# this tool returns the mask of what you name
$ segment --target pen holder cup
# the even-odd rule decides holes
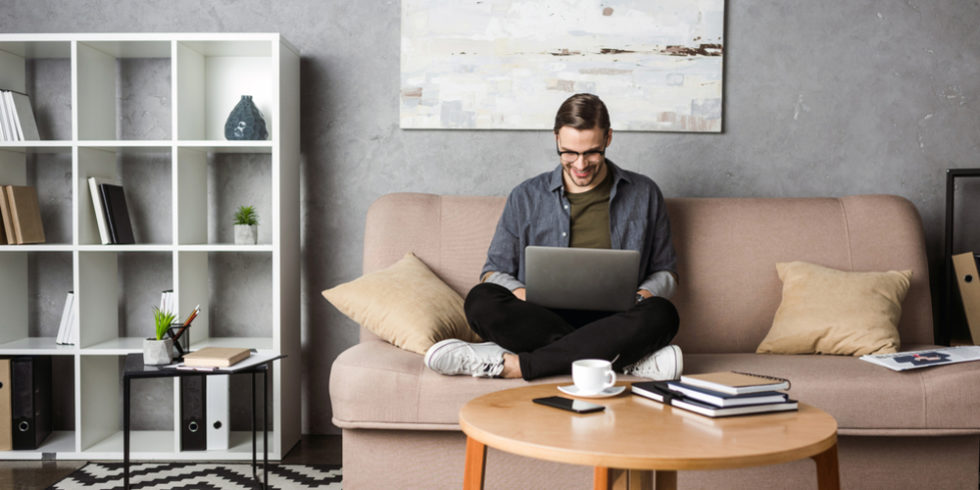
[[[184,324],[178,323],[173,323],[168,327],[167,334],[168,338],[174,339],[175,358],[182,357],[185,353],[189,352],[190,334],[191,325],[189,325],[180,332]],[[175,337],[180,333],[179,338]]]

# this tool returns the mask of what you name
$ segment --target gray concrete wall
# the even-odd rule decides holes
[[[913,0],[894,2],[862,0],[788,1],[784,2],[734,1],[727,5],[724,128],[723,134],[619,133],[608,153],[618,164],[653,176],[669,196],[835,196],[862,193],[892,193],[910,198],[923,216],[934,277],[941,268],[945,168],[980,166],[980,2],[973,0]],[[357,328],[326,303],[318,291],[359,276],[364,213],[376,197],[394,191],[504,195],[518,182],[555,165],[551,135],[546,131],[402,131],[398,125],[399,79],[399,1],[231,0],[199,2],[0,0],[0,32],[279,31],[302,52],[302,194],[303,251],[304,433],[331,433],[328,381],[331,361],[356,340]],[[957,250],[980,249],[979,219],[963,219]],[[979,197],[960,207],[961,215],[976,208]]]

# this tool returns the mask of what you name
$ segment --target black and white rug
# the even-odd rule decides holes
[[[221,490],[256,489],[262,486],[253,479],[251,463],[131,463],[129,476],[130,488],[145,490],[193,489],[198,490]],[[308,489],[341,490],[342,468],[338,465],[325,465],[269,464],[269,489]],[[48,489],[51,490],[83,489],[88,490],[114,490],[123,488],[122,463],[88,463]],[[261,465],[257,468],[259,479],[263,478]]]

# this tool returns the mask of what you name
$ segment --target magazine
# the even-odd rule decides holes
[[[901,371],[956,363],[980,360],[980,346],[957,346],[953,347],[939,347],[930,349],[883,354],[872,354],[861,356],[860,359],[897,371]]]

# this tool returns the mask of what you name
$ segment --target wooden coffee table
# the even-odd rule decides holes
[[[816,462],[819,489],[839,489],[836,424],[832,416],[818,409],[801,403],[799,411],[712,419],[630,394],[628,384],[627,389],[616,397],[589,400],[606,406],[605,411],[589,414],[578,414],[532,403],[533,398],[556,395],[567,396],[557,390],[557,384],[530,385],[491,393],[474,399],[462,407],[459,418],[461,428],[467,436],[464,489],[482,489],[487,446],[511,453],[546,460],[594,467],[594,489],[604,489],[627,485],[631,488],[650,488],[655,480],[657,490],[676,488],[676,471],[681,470],[725,469],[775,464],[810,458]]]

